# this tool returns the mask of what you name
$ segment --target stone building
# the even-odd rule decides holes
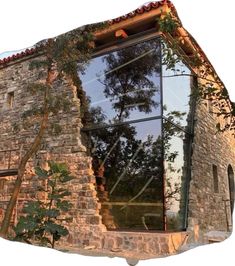
[[[69,236],[61,241],[61,246],[74,251],[87,247],[102,251],[146,257],[168,255],[187,248],[187,244],[195,243],[202,244],[221,240],[229,236],[232,229],[232,212],[234,205],[235,138],[230,131],[219,132],[216,125],[226,123],[216,113],[216,108],[209,99],[194,100],[196,88],[208,87],[208,82],[215,84],[218,90],[223,90],[224,86],[211,64],[195,40],[182,26],[174,6],[170,1],[161,1],[148,4],[124,16],[110,21],[107,28],[96,33],[96,45],[92,59],[81,79],[88,105],[87,111],[82,110],[77,88],[66,79],[54,81],[53,94],[60,94],[70,101],[70,110],[50,116],[47,131],[39,150],[28,163],[22,187],[12,219],[12,225],[16,224],[24,203],[35,198],[40,194],[37,190],[38,181],[34,177],[34,166],[46,166],[47,161],[65,162],[75,177],[67,187],[72,193],[70,199],[73,204],[73,221],[67,224]],[[31,106],[43,104],[41,94],[32,94],[26,88],[30,82],[45,81],[46,71],[29,70],[29,63],[45,55],[36,46],[0,61],[0,222],[3,218],[4,213],[13,188],[20,159],[34,139],[38,127],[24,129],[22,116]],[[178,24],[174,34],[160,31],[158,19],[171,15]],[[169,67],[166,63],[168,47],[172,46],[177,39],[177,53],[174,67]],[[193,64],[192,56],[203,61],[203,65]],[[57,135],[54,129],[53,124],[58,124],[62,131]],[[230,101],[226,101],[226,108],[230,107]]]

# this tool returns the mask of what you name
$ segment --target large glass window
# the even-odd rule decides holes
[[[165,187],[166,212],[167,230],[181,230],[186,227],[187,197],[187,189],[190,176],[190,150],[192,119],[192,100],[190,97],[192,93],[192,81],[191,72],[187,66],[181,61],[177,59],[177,63],[170,68],[164,64],[162,66],[162,81],[163,113],[163,122],[164,128],[163,132],[164,146],[164,155]],[[165,61],[163,57],[163,63]]]
[[[167,228],[174,230],[182,228],[179,217],[180,201],[182,192],[181,187],[185,165],[185,153],[184,142],[189,110],[189,98],[190,84],[188,75],[186,80],[181,79],[181,85],[175,85],[179,80],[168,81],[165,76],[169,75],[161,62],[161,40],[157,38],[135,44],[92,59],[83,76],[81,76],[83,88],[86,94],[87,108],[84,117],[84,130],[86,134],[86,143],[90,155],[93,159],[93,169],[96,179],[98,196],[102,206],[101,211],[103,222],[108,229],[135,230],[163,230]],[[170,218],[166,219],[167,214]]]
[[[119,126],[105,128],[91,131],[93,166],[98,185],[99,197],[102,201],[102,212],[107,213],[102,215],[104,223],[111,228],[132,229],[144,229],[147,225],[149,229],[162,229],[163,213],[162,169],[161,146],[161,120],[151,120],[137,123],[127,124]],[[149,215],[146,219],[145,226],[143,222],[147,213]],[[110,225],[110,216],[113,216],[113,220]]]
[[[160,48],[158,39],[154,39],[149,41],[137,44],[133,46],[110,53],[106,55],[94,58],[90,63],[85,75],[82,76],[83,88],[85,89],[89,104],[90,121],[88,118],[86,126],[90,123],[91,125],[104,123],[108,124],[113,123],[117,123],[161,115],[160,92],[160,73],[161,69],[160,58]]]

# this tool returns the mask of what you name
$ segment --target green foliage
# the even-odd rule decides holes
[[[166,70],[170,70],[175,71],[175,68],[177,64],[181,62],[181,60],[180,58],[175,51],[177,50],[172,48],[174,47],[168,47],[162,40],[162,64],[166,66]]]
[[[63,226],[63,222],[72,220],[70,216],[65,216],[65,212],[67,212],[71,209],[72,205],[65,197],[71,194],[63,185],[73,179],[68,170],[65,164],[61,164],[50,161],[49,163],[49,171],[38,167],[35,168],[35,172],[39,180],[46,182],[47,186],[41,186],[37,189],[45,193],[45,200],[37,199],[26,203],[23,209],[24,216],[20,216],[18,223],[14,229],[16,235],[15,240],[22,241],[28,243],[35,242],[41,245],[54,248],[56,240],[57,242],[62,237],[68,235],[68,230]]]
[[[48,86],[44,84],[40,83],[30,83],[29,85],[28,83],[27,90],[29,91],[33,94],[35,94],[42,91],[43,93],[47,88],[48,90]]]
[[[216,111],[214,112],[217,116],[222,118],[226,121],[223,127],[219,124],[216,125],[217,130],[221,132],[228,130],[233,131],[235,137],[235,108],[234,103],[231,102],[227,91],[210,65],[206,64],[204,60],[204,56],[199,56],[197,51],[193,51],[191,55],[186,55],[180,54],[179,49],[181,40],[176,37],[176,29],[181,26],[180,22],[172,17],[171,14],[166,14],[158,19],[159,30],[165,34],[170,34],[173,38],[172,37],[170,48],[163,42],[162,50],[163,58],[162,64],[166,66],[166,69],[174,70],[175,66],[178,62],[178,60],[187,61],[191,67],[197,67],[199,70],[202,65],[203,69],[200,74],[197,75],[198,78],[208,81],[206,85],[200,87],[194,92],[194,96],[196,96],[198,101],[209,100],[211,105]],[[208,76],[213,76],[211,80],[208,79]]]
[[[125,218],[122,217],[127,210],[128,203],[132,201],[153,202],[157,200],[161,201],[163,194],[162,190],[163,170],[163,160],[169,162],[167,174],[172,174],[170,178],[181,175],[180,171],[174,163],[181,155],[172,148],[172,141],[174,136],[181,137],[181,120],[185,117],[185,113],[174,111],[167,115],[168,120],[164,119],[164,142],[161,137],[150,134],[144,138],[139,137],[138,128],[133,124],[125,124],[120,126],[100,129],[91,133],[91,153],[93,157],[93,168],[96,174],[101,164],[104,165],[106,181],[105,186],[109,194],[110,201],[126,200],[128,202],[121,208],[115,208],[114,212],[118,213],[114,217],[121,217],[117,222],[123,225]],[[141,43],[131,47],[107,55],[102,58],[105,68],[101,70],[106,75],[99,77],[99,81],[104,87],[104,97],[111,102],[113,110],[115,114],[108,122],[118,123],[126,119],[130,119],[132,114],[137,111],[146,114],[153,112],[159,106],[160,102],[158,98],[154,97],[160,91],[151,78],[155,75],[159,77],[161,65],[160,57],[160,44],[158,40],[152,40],[151,42]],[[107,122],[106,115],[107,111],[102,105],[97,108],[89,107],[88,121],[94,124],[102,125]],[[167,200],[167,207],[169,208],[174,201],[180,199],[180,183],[174,183],[169,179],[167,182],[166,196]],[[141,88],[152,88],[148,90],[144,90]],[[156,124],[160,127],[159,120]],[[164,159],[163,156],[163,144],[164,146]],[[142,103],[140,106],[136,103]],[[129,223],[124,226],[130,226]]]
[[[40,107],[37,106],[37,105],[35,105],[33,106],[29,109],[23,112],[22,115],[22,120],[23,118],[25,123],[26,121],[26,120],[33,116],[35,117],[37,116],[41,116],[44,112],[44,111],[43,107],[38,106]]]
[[[62,129],[61,125],[57,124],[58,123],[53,123],[53,125],[52,123],[48,129],[48,133],[53,136],[59,136],[62,131]]]
[[[48,61],[46,60],[34,60],[30,62],[29,66],[29,70],[37,69],[45,67],[48,67]]]
[[[116,120],[119,122],[130,116],[131,112],[136,109],[140,112],[149,113],[160,104],[153,100],[153,96],[159,91],[159,89],[150,78],[156,73],[160,73],[160,55],[159,40],[153,40],[148,42],[138,44],[130,49],[123,49],[115,53],[111,53],[104,57],[103,59],[107,66],[105,70],[106,74],[104,78],[99,80],[105,85],[104,92],[105,96],[113,102],[112,107],[118,114]],[[116,96],[121,94],[119,101],[115,101]],[[126,62],[133,60],[132,64],[126,64]],[[140,88],[151,88],[151,90],[145,90]],[[140,105],[136,105],[136,103],[141,103]],[[136,60],[139,56],[140,60]],[[123,65],[123,67],[119,67]],[[117,71],[113,70],[117,69]]]
[[[164,32],[172,34],[174,33],[176,29],[180,26],[180,23],[169,14],[166,14],[166,15],[162,17],[159,19],[157,19],[159,27],[159,30],[162,32]]]
[[[31,61],[29,65],[29,71],[37,70],[39,82],[33,82],[26,85],[26,89],[33,95],[37,95],[39,100],[37,105],[32,105],[25,110],[22,115],[22,125],[17,127],[14,126],[14,131],[20,131],[20,128],[27,129],[31,128],[37,135],[39,127],[39,123],[45,114],[51,114],[56,115],[60,112],[68,112],[71,103],[67,95],[59,93],[55,93],[53,83],[56,81],[63,82],[65,78],[73,83],[77,88],[77,96],[80,100],[82,117],[87,108],[84,93],[81,87],[81,82],[79,77],[79,73],[83,73],[86,66],[91,58],[94,46],[94,32],[106,27],[106,23],[98,23],[84,26],[53,38],[42,41],[37,48],[43,56]],[[48,129],[48,133],[55,136],[60,134],[62,129],[58,123],[53,123]],[[55,75],[56,77],[51,83],[49,76]],[[42,79],[43,76],[45,80]]]

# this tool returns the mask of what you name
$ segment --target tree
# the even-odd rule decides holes
[[[9,227],[12,215],[20,190],[28,160],[37,152],[40,147],[44,135],[48,126],[49,115],[58,113],[59,110],[68,108],[69,102],[59,95],[55,98],[52,97],[51,92],[55,80],[65,78],[69,80],[71,84],[77,87],[82,107],[83,109],[83,94],[80,88],[81,84],[78,73],[83,71],[85,66],[89,61],[93,50],[94,32],[106,26],[103,22],[99,24],[94,24],[82,27],[54,38],[46,40],[39,45],[39,50],[43,51],[43,59],[33,60],[29,67],[29,71],[35,68],[42,72],[47,73],[46,80],[42,83],[31,83],[27,86],[33,93],[38,92],[43,94],[42,106],[38,107],[33,106],[33,107],[22,115],[24,119],[33,121],[36,120],[39,125],[39,128],[34,139],[28,149],[20,160],[18,168],[18,172],[11,197],[6,210],[0,231],[0,236],[6,237]]]
[[[103,61],[105,65],[104,73],[108,73],[98,81],[104,86],[104,95],[107,100],[111,102],[112,108],[115,112],[114,117],[111,117],[108,122],[119,123],[131,118],[133,112],[137,112],[148,114],[159,107],[159,99],[156,99],[155,95],[159,94],[159,88],[152,80],[153,76],[160,72],[159,40],[152,40],[152,41],[140,43],[128,49],[123,49],[103,57]],[[104,129],[98,132],[94,133],[93,137],[96,144],[96,156],[102,160],[106,157],[105,154],[109,153],[109,157],[106,160],[106,166],[111,165],[115,167],[106,167],[106,174],[111,177],[107,181],[107,185],[110,189],[111,199],[113,193],[117,196],[121,190],[123,195],[127,189],[126,185],[122,186],[120,182],[118,189],[115,184],[118,178],[122,174],[123,168],[123,163],[131,159],[137,151],[139,151],[126,173],[131,182],[133,182],[141,165],[143,153],[142,147],[142,141],[136,137],[137,133],[135,127],[131,125],[126,124],[120,126]],[[97,121],[104,124],[107,120],[104,115],[104,111],[98,107],[99,111],[91,109],[93,117],[93,123]],[[133,190],[133,196],[137,193],[138,189],[144,181],[144,177],[138,186],[130,186]],[[147,180],[150,174],[148,170],[145,176]],[[146,151],[148,145],[146,140]],[[113,150],[111,154],[107,151]],[[96,118],[95,113],[100,118]],[[115,189],[111,187],[115,185]],[[147,165],[144,167],[147,169]]]
[[[144,113],[150,113],[155,108],[159,106],[159,102],[154,99],[154,95],[159,91],[159,89],[151,78],[155,75],[160,72],[161,65],[159,60],[160,56],[159,44],[159,40],[152,40],[144,43],[140,43],[128,49],[123,49],[115,53],[111,53],[103,58],[103,60],[106,64],[105,72],[106,72],[105,78],[101,81],[104,85],[104,96],[113,102],[112,107],[118,113],[114,119],[116,123],[130,117],[132,110],[137,110]],[[119,96],[118,100],[115,99]],[[126,62],[131,62],[127,64]]]

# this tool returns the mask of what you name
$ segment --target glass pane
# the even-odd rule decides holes
[[[161,130],[161,120],[153,120],[145,122],[136,123],[90,131],[91,153],[93,160],[93,168],[96,179],[98,196],[102,204],[101,214],[103,218],[103,223],[110,229],[153,230],[163,230],[163,186],[162,182],[163,170]]]
[[[88,104],[85,125],[86,126],[97,123],[115,123],[160,115],[161,111],[160,102],[160,47],[158,38],[144,42],[92,59],[84,74],[81,77],[83,88],[86,94]]]
[[[190,99],[192,83],[191,71],[176,55],[174,56],[175,64],[171,65],[171,66],[166,63],[166,57],[163,49],[162,81],[163,110],[163,114],[166,119],[163,120],[164,127],[163,131],[164,143],[164,159],[165,181],[166,218],[167,226],[167,230],[181,230],[185,228],[186,203],[187,183],[187,178],[190,174],[189,169],[190,166],[188,160],[190,156],[190,135],[184,133],[181,129],[188,131],[190,131],[191,117],[190,110],[192,101]]]
[[[191,85],[191,77],[189,76],[191,73],[189,69],[182,63],[180,62],[175,65],[174,69],[168,69],[164,64],[162,67],[163,71],[162,76],[163,74],[163,106],[164,104],[163,112],[164,116],[169,116],[173,113],[178,112],[180,116],[181,126],[187,126],[187,118],[190,108],[189,103],[190,105]]]
[[[164,120],[163,124],[164,126],[163,135],[164,133],[164,159],[165,181],[165,197],[166,205],[167,229],[169,231],[180,230],[184,229],[185,202],[186,188],[187,165],[187,153],[189,138],[189,136],[187,135],[168,121]]]

